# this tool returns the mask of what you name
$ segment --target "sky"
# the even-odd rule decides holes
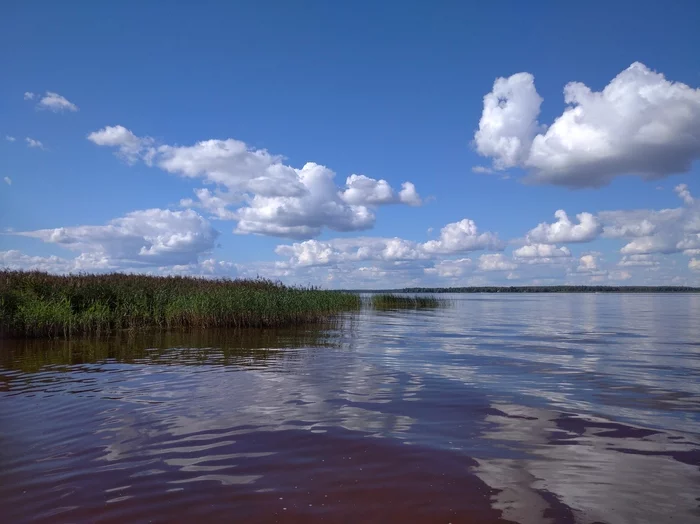
[[[28,0],[0,4],[0,267],[66,273],[111,271],[241,278],[261,276],[291,284],[353,289],[431,286],[585,284],[620,285],[700,285],[700,34],[700,4],[694,1],[589,3],[551,2],[330,2],[320,1],[160,2],[40,2]]]

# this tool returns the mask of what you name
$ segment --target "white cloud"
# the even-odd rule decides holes
[[[181,265],[198,263],[200,256],[213,250],[218,233],[205,219],[192,210],[174,211],[159,209],[149,209],[129,213],[123,217],[115,219],[103,226],[83,226],[48,229],[16,233],[17,235],[36,238],[48,243],[54,243],[71,250],[81,252],[81,256],[104,261],[105,266],[114,267]]]
[[[628,243],[620,249],[620,253],[624,255],[660,253],[667,254],[674,253],[680,251],[677,247],[676,242],[673,238],[660,235],[655,236],[647,236],[637,238]]]
[[[602,230],[599,220],[594,215],[585,212],[577,214],[578,224],[572,223],[565,211],[559,210],[554,213],[558,221],[552,224],[541,223],[529,232],[526,237],[529,243],[553,244],[557,243],[586,242],[590,241],[596,238]]]
[[[290,267],[316,266],[334,264],[345,262],[370,261],[390,261],[427,259],[428,257],[421,249],[421,245],[411,241],[398,238],[357,237],[344,239],[334,239],[327,241],[308,240],[303,242],[278,246],[275,251],[278,255],[290,257],[286,264]]]
[[[683,251],[692,250],[700,248],[700,234],[692,234],[690,235],[685,235],[681,241],[676,244],[676,248],[678,251],[683,250]]]
[[[182,199],[181,206],[206,208],[215,218],[238,221],[235,232],[241,234],[251,233],[299,239],[311,238],[319,235],[324,228],[342,232],[367,230],[375,225],[374,208],[379,205],[403,203],[414,206],[422,203],[413,183],[405,182],[397,193],[386,181],[359,175],[348,176],[346,189],[339,189],[334,182],[335,173],[324,166],[310,162],[297,169],[283,163],[281,157],[272,155],[265,150],[249,148],[245,143],[234,139],[201,141],[192,146],[161,145],[155,148],[153,139],[138,137],[122,126],[112,126],[90,134],[88,139],[99,145],[117,147],[121,155],[133,162],[139,158],[168,172],[189,178],[201,179],[217,186],[213,191],[205,188],[194,191],[198,199]]]
[[[277,255],[289,257],[288,261],[284,263],[286,267],[300,267],[328,265],[364,261],[378,261],[385,262],[431,260],[444,255],[451,255],[478,250],[502,249],[503,245],[494,234],[488,232],[480,234],[472,220],[465,219],[459,222],[448,224],[441,231],[440,239],[423,243],[397,238],[366,237],[340,238],[325,241],[309,240],[289,245],[281,245],[276,248]]]
[[[609,280],[618,281],[623,281],[632,278],[632,275],[628,271],[620,270],[618,271],[609,271],[607,275]]]
[[[78,111],[78,107],[59,94],[54,92],[47,91],[45,95],[40,100],[37,105],[37,108],[42,109],[47,109],[54,112],[58,112],[69,111],[74,112]],[[25,100],[27,95],[25,92]]]
[[[27,144],[27,147],[33,148],[44,149],[44,146],[42,142],[38,140],[28,137],[26,137],[25,140]]]
[[[6,176],[3,179],[4,182],[8,185],[12,185],[12,179],[10,177]]]
[[[617,76],[599,93],[579,82],[571,82],[564,87],[565,101],[568,105],[564,112],[544,131],[537,120],[542,100],[535,89],[533,76],[528,73],[519,73],[508,78],[497,78],[492,92],[484,97],[484,110],[475,137],[476,151],[485,156],[492,157],[495,170],[517,166],[526,169],[529,181],[576,187],[601,187],[620,175],[636,175],[646,179],[656,179],[690,170],[692,162],[700,157],[700,91],[678,82],[674,83],[636,61]]]
[[[362,205],[366,206],[386,204],[403,203],[416,206],[421,205],[422,201],[415,188],[414,184],[408,182],[404,182],[401,189],[398,194],[394,191],[386,180],[378,180],[362,175],[356,175],[354,174],[346,179],[346,189],[340,193],[340,198],[345,202],[352,205]]]
[[[256,193],[245,207],[238,209],[236,215],[238,222],[236,233],[255,233],[276,236],[302,239],[318,236],[324,226],[332,230],[344,232],[366,230],[374,226],[375,216],[369,207],[361,205],[348,205],[339,198],[337,189],[333,181],[334,173],[326,167],[308,162],[297,174],[302,193],[300,196],[264,196]]]
[[[419,206],[423,203],[422,199],[419,195],[414,184],[410,182],[402,182],[402,188],[399,192],[399,202],[412,206]]]
[[[237,275],[239,266],[237,264],[227,261],[209,258],[197,263],[157,267],[159,268],[148,272],[155,274],[167,276],[168,275],[190,276],[203,277],[232,277]],[[253,278],[257,276],[253,274]]]
[[[15,142],[16,140],[17,139],[13,136],[7,135],[6,134],[5,139],[10,142]]]
[[[695,201],[688,188],[687,184],[678,184],[674,189],[675,191],[685,204],[689,206],[694,205]]]
[[[572,252],[566,247],[557,247],[551,244],[532,244],[523,246],[513,251],[514,256],[520,258],[540,258],[563,257],[570,257]]]
[[[36,97],[35,93],[29,92],[25,92],[24,95],[24,100],[32,100]]]
[[[682,187],[676,191],[685,202],[685,206],[672,209],[652,210],[610,211],[600,212],[598,216],[603,225],[603,236],[613,238],[622,238],[628,241],[619,252],[624,255],[645,255],[657,253],[670,254],[700,248],[700,204],[697,200],[689,201],[692,197],[686,187]]]
[[[693,258],[689,261],[688,265],[689,269],[696,271],[700,271],[700,259]]]
[[[494,158],[494,168],[500,170],[521,165],[526,161],[534,138],[539,130],[537,119],[542,101],[534,86],[534,77],[528,73],[517,73],[508,78],[498,78],[493,85],[493,90],[484,97],[484,109],[474,138],[477,151],[482,155]]]
[[[346,183],[347,189],[341,193],[341,199],[350,204],[354,204],[358,205],[395,203],[397,197],[389,184],[384,180],[377,180],[361,175],[353,175],[347,178]]]
[[[479,262],[478,266],[481,271],[510,271],[518,268],[518,264],[508,259],[503,254],[497,253],[499,254],[484,254],[479,257]]]
[[[450,260],[443,260],[435,263],[433,267],[423,269],[425,273],[431,275],[436,275],[443,278],[456,278],[461,277],[470,270],[472,269],[472,260],[469,258],[460,258],[462,259]]]
[[[238,203],[239,205],[243,200],[240,198],[235,198],[235,195],[217,190],[213,192],[206,188],[202,188],[193,190],[198,199],[181,199],[180,206],[190,208],[195,207],[204,209],[210,213],[215,218],[223,220],[236,220],[237,216],[235,212],[229,209],[228,206]]]
[[[498,236],[490,232],[479,233],[478,229],[474,221],[469,219],[464,219],[458,222],[450,223],[441,229],[439,240],[430,240],[422,245],[422,249],[428,253],[455,253],[479,250],[492,250],[496,251],[504,249],[504,244],[499,240]]]
[[[597,257],[592,254],[587,254],[580,257],[579,261],[579,265],[577,269],[580,272],[587,272],[596,271],[598,268],[598,264]]]
[[[73,259],[68,259],[55,256],[43,257],[26,255],[17,250],[10,250],[8,251],[0,251],[0,267],[15,270],[42,271],[52,273],[66,273],[82,271],[93,271],[101,269],[107,270],[112,269],[101,260],[82,255]]]
[[[651,267],[658,266],[659,262],[651,255],[641,254],[643,255],[629,255],[623,256],[621,260],[618,262],[618,266],[627,267]]]
[[[74,258],[66,258],[55,256],[44,257],[27,255],[17,250],[0,251],[0,267],[13,270],[38,271],[60,274],[83,272],[97,273],[108,272],[137,273],[164,276],[173,275],[207,277],[236,277],[240,266],[231,262],[209,258],[195,263],[154,267],[141,265],[135,266],[124,265],[99,254],[91,253],[83,253]],[[254,278],[259,274],[253,271],[247,277]]]
[[[478,165],[471,168],[472,172],[478,174],[490,174],[494,173],[494,170],[485,166]]]
[[[633,219],[630,212],[623,212],[613,211],[611,212],[604,212],[600,214],[604,221],[610,222],[603,229],[603,236],[609,238],[645,237],[656,233],[656,226],[652,221],[647,218],[641,218],[638,222]]]
[[[148,158],[148,153],[152,151],[150,147],[154,141],[150,137],[142,138],[138,137],[121,125],[115,126],[108,126],[98,131],[90,133],[87,137],[91,142],[101,146],[106,146],[118,148],[118,155],[125,159],[127,162],[134,163],[140,158]]]

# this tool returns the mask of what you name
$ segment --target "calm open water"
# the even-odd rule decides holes
[[[324,328],[266,331],[214,331],[115,338],[101,341],[0,341],[0,522],[460,522],[583,523],[700,522],[700,295],[577,294],[529,295],[452,295],[453,307],[434,311],[364,312]]]

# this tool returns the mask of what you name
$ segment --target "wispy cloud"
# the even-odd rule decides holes
[[[3,179],[6,184],[8,185],[12,185],[12,179],[9,177],[5,176]]]
[[[54,112],[58,112],[69,111],[74,112],[78,111],[78,107],[76,105],[57,93],[48,91],[46,93],[37,104],[37,108],[50,110]]]
[[[16,140],[17,139],[13,136],[7,135],[6,134],[5,139],[10,142],[15,142]]]
[[[25,92],[24,95],[24,100],[32,100],[36,97],[35,93],[31,92]]]
[[[44,149],[44,146],[42,142],[38,140],[28,137],[26,137],[25,140],[27,144],[28,147],[33,148]]]

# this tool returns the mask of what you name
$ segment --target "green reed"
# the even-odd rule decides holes
[[[437,308],[447,305],[445,300],[432,297],[406,296],[395,294],[373,294],[371,297],[371,305],[376,309],[414,309]]]
[[[1,270],[0,275],[0,335],[34,337],[66,337],[76,334],[107,334],[117,330],[153,327],[164,328],[270,327],[322,322],[341,312],[360,309],[359,295],[312,288],[290,287],[277,282],[259,278],[251,280],[209,279],[186,277],[161,277],[126,274],[89,275],[85,274],[61,276],[44,273]]]

